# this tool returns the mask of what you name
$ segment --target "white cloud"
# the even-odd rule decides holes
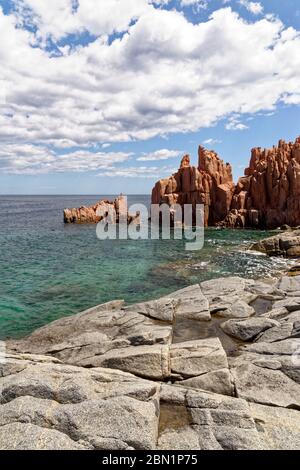
[[[78,3],[71,0],[52,0],[48,2],[44,0],[14,0],[17,7],[19,21],[30,22],[39,28],[39,35],[43,38],[50,36],[54,39],[58,40],[69,34],[81,32],[86,30],[95,35],[106,34],[125,31],[133,20],[138,18],[151,9],[151,1],[145,0],[103,0],[79,0]]]
[[[239,0],[239,3],[247,9],[247,10],[255,15],[262,14],[264,10],[263,5],[259,2],[254,2],[247,0]]]
[[[210,138],[203,141],[204,146],[205,145],[209,145],[208,146],[219,144],[223,142],[222,141],[217,139]]]
[[[179,157],[181,153],[179,150],[178,150],[161,149],[154,152],[147,154],[143,154],[141,157],[137,158],[137,161],[154,161],[167,160],[167,159]]]
[[[0,46],[0,82],[5,92],[0,101],[0,138],[3,144],[27,145],[32,142],[43,147],[50,145],[60,149],[77,146],[85,149],[96,144],[148,139],[159,135],[164,137],[170,133],[192,132],[211,126],[221,119],[237,114],[241,117],[263,111],[274,111],[280,99],[286,103],[299,103],[300,75],[300,34],[292,28],[284,28],[283,24],[272,17],[264,18],[248,23],[229,8],[224,8],[213,13],[208,21],[197,24],[190,23],[181,12],[156,9],[151,3],[131,1],[131,12],[121,10],[120,15],[112,9],[94,9],[94,18],[89,18],[88,12],[80,24],[98,33],[95,41],[75,49],[61,48],[61,56],[53,57],[44,47],[31,47],[37,40],[35,34],[15,26],[18,20],[13,15],[5,16],[0,9],[1,41]],[[51,33],[54,37],[61,37],[75,28],[69,3],[65,0],[53,3],[35,0],[40,9],[37,23],[44,36]],[[101,31],[122,30],[125,27],[127,33],[116,39],[100,36]],[[242,129],[244,125],[239,118],[237,123],[230,119],[226,128]],[[81,0],[80,5],[88,6],[90,2]],[[52,13],[46,13],[46,6]],[[57,15],[58,8],[63,10]],[[129,23],[136,17],[134,24]]]
[[[209,0],[181,0],[180,2],[181,6],[185,7],[186,6],[192,6],[194,5],[200,8],[205,9],[209,6],[208,5]]]
[[[229,117],[228,121],[225,126],[227,130],[234,130],[232,131],[240,130],[240,131],[248,129],[249,127],[241,122],[238,115],[234,115],[230,117]]]
[[[97,176],[104,177],[108,177],[112,178],[114,177],[137,178],[147,178],[151,179],[158,178],[164,175],[168,175],[177,171],[173,168],[169,167],[147,167],[143,166],[141,167],[115,168],[109,169],[108,171],[104,171],[100,172]]]
[[[107,169],[118,163],[123,163],[129,160],[132,154],[123,152],[109,153],[82,151],[69,152],[61,155],[56,155],[54,151],[44,147],[28,144],[13,144],[11,145],[2,145],[0,148],[0,171],[4,173],[17,174],[40,174],[58,172],[79,172],[96,171],[103,168]]]

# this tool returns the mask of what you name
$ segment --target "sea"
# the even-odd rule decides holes
[[[252,278],[274,278],[287,267],[287,261],[279,258],[270,258],[248,250],[249,244],[274,233],[248,230],[220,230],[213,228],[205,229],[205,247],[199,251],[185,251],[185,240],[99,240],[96,235],[96,225],[65,225],[63,219],[63,209],[90,205],[101,199],[113,199],[113,196],[100,195],[96,196],[0,196],[0,340],[21,337],[46,324],[61,317],[68,316],[113,299],[124,299],[128,304],[157,298],[189,285],[213,278],[235,275]],[[128,196],[128,204],[142,203],[149,207],[150,196]]]

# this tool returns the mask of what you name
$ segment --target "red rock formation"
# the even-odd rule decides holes
[[[286,224],[294,227],[300,224],[300,137],[298,137],[294,143],[290,143],[280,140],[278,146],[270,149],[253,148],[249,167],[245,171],[245,176],[239,179],[232,199],[231,210],[225,219],[222,225],[230,227],[243,227],[276,228],[282,225]]]
[[[122,196],[120,196],[113,201],[102,200],[92,206],[88,207],[83,206],[79,208],[69,209],[64,209],[64,222],[67,223],[81,224],[92,223],[97,223],[101,221],[104,217],[108,217],[112,223],[118,223],[120,219],[120,216],[127,217],[127,223],[131,223],[133,221],[138,221],[140,217],[136,216],[128,215],[126,199]]]
[[[171,206],[176,203],[182,205],[191,203],[194,207],[198,204],[204,204],[205,208],[205,225],[214,225],[225,218],[230,208],[232,196],[234,189],[231,166],[221,160],[215,152],[206,150],[202,147],[199,147],[199,158],[198,167],[191,166],[189,156],[184,156],[181,163],[180,168],[175,174],[168,178],[157,182],[152,192],[152,204],[161,204],[165,203]]]

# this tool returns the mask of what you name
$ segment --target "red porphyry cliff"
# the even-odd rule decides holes
[[[294,143],[287,143],[283,140],[279,140],[278,147],[275,146],[271,149],[253,148],[249,167],[245,171],[245,176],[239,179],[234,192],[231,205],[231,210],[221,225],[229,227],[253,227],[274,229],[285,224],[295,227],[300,224],[300,137],[298,137]]]
[[[166,203],[170,206],[176,203],[181,205],[188,204],[205,204],[205,225],[217,225],[234,228],[252,227],[273,229],[286,224],[295,227],[300,225],[300,137],[293,143],[280,140],[278,146],[271,149],[253,148],[249,167],[245,171],[245,176],[241,177],[236,186],[233,184],[231,165],[223,162],[214,151],[209,151],[200,146],[198,167],[191,166],[189,156],[183,157],[180,168],[175,174],[168,178],[157,182],[152,193],[152,204],[159,204]]]
[[[214,151],[209,151],[200,146],[198,152],[199,158],[198,167],[192,166],[188,155],[184,156],[179,170],[169,178],[163,179],[157,182],[152,192],[152,204],[161,204],[165,203],[171,206],[176,203],[182,206],[185,204],[192,204],[195,208],[197,203],[205,205],[205,226],[214,225],[223,220],[230,210],[234,186],[232,175],[232,170],[230,164],[223,162]]]

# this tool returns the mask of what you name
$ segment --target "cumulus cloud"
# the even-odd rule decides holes
[[[181,11],[163,9],[163,2],[152,2],[144,0],[118,1],[124,8],[112,8],[112,0],[101,0],[102,10],[99,1],[79,0],[78,6],[67,0],[48,2],[41,0],[26,0],[28,18],[37,25],[37,31],[30,31],[20,26],[23,2],[18,0],[19,12],[5,16],[0,8],[1,41],[0,46],[0,82],[2,90],[0,102],[0,139],[6,144],[28,145],[32,142],[44,148],[51,146],[50,158],[57,148],[81,147],[83,153],[96,144],[142,140],[174,133],[192,132],[211,126],[221,119],[228,118],[227,129],[243,129],[244,124],[233,116],[275,110],[278,102],[299,103],[300,33],[292,28],[285,28],[281,22],[271,17],[264,17],[248,23],[230,8],[223,8],[213,13],[207,21],[196,24],[189,21]],[[58,39],[81,29],[96,35],[96,39],[86,45],[62,46]],[[56,55],[39,38],[50,35],[55,44]],[[112,31],[125,33],[118,36],[108,36]],[[54,171],[61,171],[54,165]],[[25,171],[24,165],[19,171]]]
[[[240,116],[238,115],[232,115],[228,120],[228,121],[225,126],[227,130],[238,131],[238,130],[241,131],[248,129],[249,127],[240,121]]]
[[[247,0],[239,0],[239,3],[243,6],[250,12],[256,15],[261,14],[263,13],[264,9],[261,3],[259,2],[254,2]]]
[[[149,10],[152,2],[147,0],[81,0],[77,1],[73,0],[52,0],[49,3],[44,0],[15,0],[18,21],[25,24],[29,22],[38,28],[39,34],[42,37],[50,36],[54,39],[58,40],[69,34],[77,33],[86,30],[95,35],[106,34],[125,31],[133,20],[138,18]]]
[[[154,152],[148,154],[144,154],[140,157],[136,159],[139,161],[155,161],[166,160],[171,158],[175,158],[180,156],[181,152],[177,150],[176,150],[161,149]]]

